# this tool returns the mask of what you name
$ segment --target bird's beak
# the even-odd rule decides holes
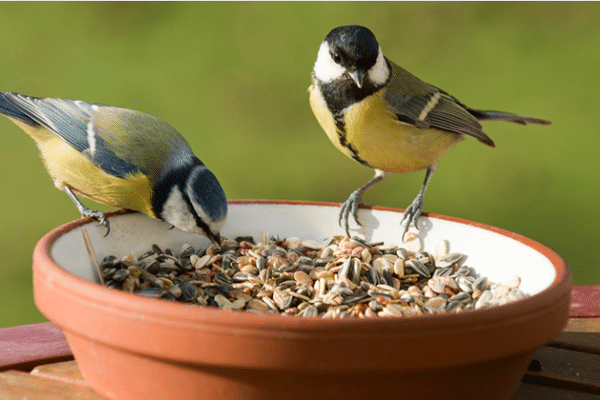
[[[221,243],[221,238],[220,233],[216,233],[218,234],[212,234],[208,235],[208,237],[215,246],[220,247]]]
[[[365,76],[365,72],[364,71],[360,69],[356,69],[355,71],[349,73],[349,74],[352,79],[356,84],[359,89],[361,89],[363,85],[363,81]]]

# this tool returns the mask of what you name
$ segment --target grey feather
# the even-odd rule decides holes
[[[19,119],[20,120],[29,124],[37,123],[26,114],[20,110],[6,98],[4,93],[0,93],[0,114]]]
[[[388,102],[394,109],[396,114],[396,118],[401,122],[410,124],[422,129],[430,128],[434,128],[450,132],[469,135],[488,145],[493,147],[494,143],[491,138],[484,133],[481,125],[475,117],[470,113],[468,109],[450,95],[436,88],[432,87],[432,91],[424,95],[405,96],[389,91],[386,92],[385,97]],[[431,110],[427,113],[423,119],[419,119],[421,113],[436,94],[440,95],[439,100]]]
[[[475,116],[478,120],[487,121],[505,121],[517,123],[525,125],[531,123],[535,123],[539,124],[548,125],[552,123],[550,121],[537,118],[523,116],[511,113],[505,112],[485,110],[475,110],[467,108],[471,114]]]

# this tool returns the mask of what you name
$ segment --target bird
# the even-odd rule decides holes
[[[486,145],[495,147],[493,140],[483,131],[480,121],[508,121],[524,125],[531,123],[548,125],[550,121],[503,112],[471,109],[445,91],[423,81],[385,57],[373,32],[365,27],[357,25],[338,26],[331,30],[320,45],[312,73],[309,94],[310,106],[317,120],[335,147],[347,156],[375,171],[374,177],[352,193],[340,208],[339,223],[350,237],[350,216],[362,227],[357,215],[360,205],[365,204],[362,194],[393,173],[407,173],[426,169],[424,182],[416,198],[405,210],[400,224],[404,225],[403,240],[412,222],[418,230],[416,223],[423,210],[424,195],[438,162],[446,152],[466,136],[471,136]]]
[[[75,204],[81,215],[94,218],[110,232],[110,223],[102,212],[90,209],[83,205],[76,195],[85,197],[106,205],[138,211],[158,220],[163,220],[180,230],[206,236],[218,247],[220,240],[220,232],[227,215],[227,202],[225,194],[217,178],[194,154],[189,144],[181,134],[170,125],[143,112],[100,104],[68,99],[34,97],[10,92],[0,93],[0,113],[20,127],[35,141],[46,168],[56,187],[66,193]]]

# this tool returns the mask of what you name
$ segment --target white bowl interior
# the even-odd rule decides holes
[[[552,283],[556,275],[555,270],[550,260],[534,249],[510,237],[471,225],[435,218],[421,216],[419,222],[418,235],[422,238],[425,251],[432,251],[436,243],[443,239],[449,240],[451,252],[458,252],[467,255],[465,265],[475,268],[477,272],[495,282],[506,282],[515,275],[522,279],[521,290],[531,295],[541,292]],[[221,234],[230,238],[251,235],[257,242],[261,240],[263,230],[272,236],[291,237],[321,241],[331,236],[344,234],[343,229],[338,226],[338,206],[283,203],[272,204],[250,203],[246,204],[230,204],[228,218]],[[104,238],[106,229],[93,223],[86,225],[98,261],[110,254],[120,257],[128,253],[138,256],[150,250],[153,244],[178,251],[185,242],[197,248],[210,246],[210,241],[206,238],[180,231],[166,223],[136,213],[110,217],[111,229],[110,234]],[[57,240],[52,249],[52,256],[59,265],[70,272],[87,280],[96,281],[96,273],[85,245],[80,227],[69,232]],[[401,245],[402,229],[399,224],[403,214],[392,211],[361,209],[358,216],[364,227],[350,232],[372,241],[383,241],[387,244]]]

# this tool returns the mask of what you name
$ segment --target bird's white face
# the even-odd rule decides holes
[[[342,79],[345,74],[349,74],[349,70],[343,66],[335,62],[331,54],[329,43],[325,41],[321,44],[318,54],[317,59],[315,63],[314,70],[315,77],[320,81],[324,83],[329,83],[338,79]],[[384,85],[388,81],[390,74],[390,70],[381,50],[379,47],[376,63],[368,70],[367,79],[376,86]]]
[[[176,227],[184,231],[206,236],[208,236],[206,231],[197,224],[197,220],[194,214],[205,223],[204,228],[209,230],[214,235],[218,235],[225,221],[225,216],[217,219],[212,219],[194,199],[192,189],[189,185],[186,189],[187,194],[184,195],[178,186],[173,186],[168,197],[162,208],[161,218]],[[193,208],[193,212],[188,208],[188,202]],[[187,202],[184,198],[188,198]]]
[[[161,218],[178,228],[184,231],[199,234],[205,234],[196,224],[193,216],[186,205],[182,193],[178,187],[174,186],[171,191],[167,200],[163,206]]]
[[[324,83],[328,83],[340,78],[348,71],[342,66],[334,61],[331,55],[329,44],[325,41],[321,44],[314,67],[314,73],[317,79]]]

